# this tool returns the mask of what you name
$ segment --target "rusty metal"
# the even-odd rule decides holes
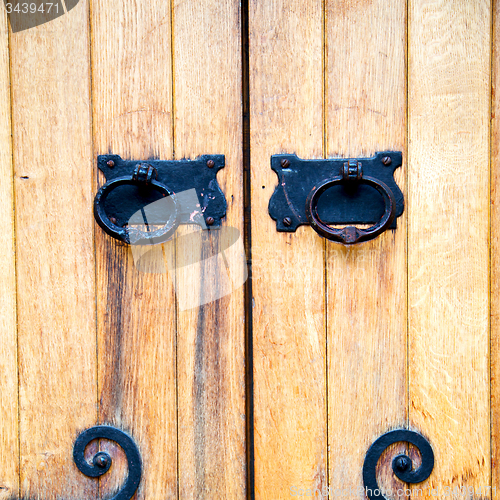
[[[385,500],[384,492],[379,488],[377,480],[377,464],[380,458],[386,449],[393,444],[399,442],[406,442],[415,446],[418,450],[421,456],[421,464],[415,471],[413,468],[413,463],[410,457],[404,454],[400,454],[395,457],[392,462],[392,469],[397,478],[404,482],[413,484],[422,482],[430,476],[434,466],[434,454],[431,446],[427,440],[420,434],[409,430],[402,429],[390,431],[378,438],[370,447],[366,455],[363,467],[363,480],[366,497],[370,500]]]
[[[394,219],[396,211],[396,202],[394,196],[387,186],[379,180],[369,177],[364,177],[359,173],[349,175],[356,175],[356,181],[373,187],[381,194],[384,200],[384,212],[379,222],[375,224],[367,229],[363,229],[352,226],[348,226],[341,229],[333,228],[320,219],[318,212],[318,202],[322,194],[333,186],[341,184],[346,181],[346,177],[339,176],[325,182],[318,186],[313,187],[306,201],[306,214],[311,226],[320,235],[330,240],[348,244],[352,244],[373,239],[386,230],[390,225]],[[351,176],[347,177],[347,182],[354,182],[353,178]]]
[[[400,152],[387,151],[379,153],[370,158],[311,160],[303,160],[294,155],[274,155],[271,159],[271,167],[277,173],[279,181],[269,203],[269,214],[276,222],[277,230],[281,232],[295,232],[298,226],[309,224],[321,235],[331,240],[347,244],[356,243],[374,238],[386,230],[396,228],[396,219],[404,212],[404,197],[394,179],[394,170],[402,165],[402,156]],[[354,224],[372,225],[366,229],[357,228]],[[333,225],[348,225],[341,229],[330,227]]]
[[[215,166],[215,162],[213,160],[209,160],[207,161],[207,165],[209,168],[213,168]]]
[[[146,185],[144,186],[150,185],[153,180],[157,180],[158,176],[158,172],[152,165],[145,163],[137,164],[132,175],[132,178],[136,183]]]
[[[111,459],[109,455],[105,452],[99,452],[94,456],[93,460],[93,464],[98,467],[103,468],[107,468],[110,463]]]
[[[113,160],[110,160],[107,162],[107,166],[110,168],[114,168],[115,164]]]
[[[343,164],[342,172],[342,176],[343,180],[348,181],[358,181],[358,182],[362,179],[363,175],[362,170],[362,165],[360,161],[354,160],[350,160]]]

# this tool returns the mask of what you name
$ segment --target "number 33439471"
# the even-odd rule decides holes
[[[25,14],[46,13],[59,13],[59,3],[42,3],[38,5],[34,3],[5,3],[8,14],[14,13]]]

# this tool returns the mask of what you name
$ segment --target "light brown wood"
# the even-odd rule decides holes
[[[21,494],[48,498],[93,498],[96,493],[96,481],[82,475],[73,464],[72,451],[75,438],[82,430],[96,423],[96,381],[95,285],[92,202],[89,37],[88,2],[82,0],[71,12],[45,24],[11,35],[12,95],[17,267],[19,348],[19,425]]]
[[[472,2],[454,1],[409,1],[409,163],[408,194],[409,344],[409,367],[410,425],[427,436],[434,448],[436,463],[433,473],[425,484],[423,498],[436,498],[428,488],[439,488],[439,497],[446,495],[445,487],[475,487],[474,498],[489,498],[485,488],[491,486],[490,449],[489,350],[489,157],[491,2],[486,0]],[[449,498],[464,498],[452,493]]]
[[[327,241],[328,391],[329,480],[332,496],[336,491],[348,498],[366,498],[358,490],[363,487],[362,468],[367,450],[373,441],[389,430],[407,427],[407,391],[406,368],[407,318],[406,213],[397,220],[397,230],[389,230],[373,241],[349,246]],[[364,5],[348,0],[338,1],[328,0],[326,15],[326,109],[327,157],[370,157],[380,151],[402,151],[405,163],[406,99],[405,51],[406,45],[406,4],[398,0],[376,0]],[[394,492],[391,498],[397,498],[396,491],[404,485],[395,478],[390,464],[397,451],[404,451],[404,445],[400,444],[385,455],[379,465],[379,486]],[[398,185],[405,192],[405,164],[394,173]]]
[[[177,498],[177,452],[175,340],[176,322],[173,280],[167,272],[154,273],[144,272],[136,266],[131,248],[121,244],[96,228],[98,330],[99,346],[99,409],[100,421],[128,430],[138,445],[144,462],[144,472],[137,498]],[[111,152],[127,159],[144,160],[151,158],[169,159],[173,156],[172,109],[171,11],[169,2],[114,2],[110,0],[92,0],[92,50],[94,149],[95,155]],[[110,450],[115,457],[114,473],[103,478],[103,495],[117,489],[125,473],[123,453],[118,455],[114,445],[102,443],[103,448]]]
[[[8,24],[6,12],[2,11],[0,18],[0,175],[2,180],[0,184],[0,232],[2,236],[0,251],[0,327],[1,334],[0,351],[0,413],[2,417],[0,428],[0,499],[4,500],[17,493],[19,488],[18,408],[17,343],[15,252],[14,229],[13,194],[12,142],[11,133],[11,109]]]
[[[411,498],[464,498],[456,489],[475,487],[474,500],[493,497],[487,487],[498,486],[500,309],[498,100],[493,91],[491,137],[490,132],[490,83],[498,87],[499,6],[490,0],[275,0],[271,2],[250,0],[251,212],[253,295],[245,318],[243,236],[241,11],[239,0],[215,0],[158,2],[81,0],[70,12],[41,26],[8,35],[6,13],[0,14],[0,202],[2,245],[0,253],[1,338],[0,347],[0,500],[20,495],[46,499],[108,497],[127,475],[124,454],[108,441],[99,445],[113,455],[113,468],[99,483],[80,474],[72,462],[72,447],[77,434],[99,421],[127,430],[138,443],[145,467],[137,499],[247,499],[245,386],[245,321],[253,317],[255,498],[273,500],[300,497],[340,497],[335,491],[355,490],[345,497],[360,499],[362,463],[370,443],[389,429],[409,427],[428,437],[437,458],[434,471]],[[105,235],[93,222],[92,201],[104,178],[97,172],[96,156],[110,152],[132,159],[196,157],[207,152],[225,154],[226,166],[217,176],[229,206],[223,226],[239,232],[238,243],[229,249],[223,232],[181,227],[176,240],[150,252],[151,271],[137,266],[138,253]],[[269,163],[272,153],[295,153],[304,158],[370,156],[383,149],[403,150],[405,161],[395,178],[405,193],[406,208],[397,228],[370,242],[348,248],[322,239],[308,226],[294,233],[278,233],[267,207],[278,180]],[[379,466],[380,485],[392,488],[403,486],[392,476],[391,460],[402,444],[386,452]],[[226,288],[217,301],[206,297]]]
[[[500,67],[499,63],[500,51],[500,2],[494,2],[492,11],[493,19],[492,62],[491,143],[491,226],[490,230],[491,246],[490,276],[491,282],[491,352],[490,356],[491,370],[491,447],[492,455],[491,470],[492,476],[491,485],[498,485],[500,480],[500,471],[499,467],[500,459],[500,127],[499,123],[500,115]],[[496,491],[497,496],[500,491]]]
[[[268,202],[279,180],[270,167],[270,155],[278,153],[295,153],[304,158],[320,158],[323,153],[323,12],[321,0],[262,2],[251,0],[250,6],[251,201],[252,227],[253,315],[255,424],[255,498],[272,500],[288,498],[300,490],[323,491],[327,483],[326,368],[324,285],[324,242],[310,228],[300,227],[296,233],[276,233],[276,223],[268,215]]]
[[[195,158],[202,154],[224,154],[226,166],[216,176],[228,203],[227,215],[223,222],[223,232],[235,228],[240,236],[238,242],[225,251],[225,233],[217,231],[201,232],[196,228],[182,228],[179,235],[196,230],[194,245],[179,239],[177,245],[177,290],[179,302],[177,340],[179,444],[179,497],[183,499],[214,498],[241,500],[246,498],[245,403],[245,340],[244,329],[243,274],[246,263],[242,252],[243,238],[242,93],[241,70],[240,1],[234,0],[203,0],[196,3],[173,0],[175,113],[174,129],[176,158]],[[212,301],[209,296],[217,290],[222,298]],[[182,310],[189,299],[195,307]],[[196,264],[185,267],[191,255]]]

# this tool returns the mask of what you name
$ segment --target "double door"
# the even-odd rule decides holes
[[[427,481],[413,486],[400,482],[390,466],[397,453],[408,453],[418,467],[420,454],[403,442],[389,448],[378,463],[378,484],[400,499],[413,488],[412,498],[495,498],[498,477],[499,282],[497,274],[499,245],[498,102],[494,92],[498,79],[498,4],[489,0],[323,0],[120,2],[108,0],[81,0],[53,20],[16,32],[10,29],[6,9],[0,15],[0,228],[0,295],[2,326],[0,349],[0,498],[110,498],[128,474],[124,452],[110,441],[93,442],[86,451],[90,460],[98,447],[112,455],[113,468],[99,480],[85,477],[73,463],[72,446],[81,431],[100,423],[126,431],[137,443],[144,464],[137,499],[211,499],[364,498],[362,470],[368,448],[380,436],[393,429],[409,429],[422,434],[432,447],[436,463]],[[151,273],[138,266],[132,248],[109,237],[95,223],[92,211],[95,192],[106,181],[97,168],[97,155],[112,153],[135,160],[196,158],[205,154],[225,154],[225,167],[216,175],[228,205],[223,227],[236,229],[247,256],[236,273],[249,278],[213,301],[204,302],[205,287],[215,286],[224,269],[216,231],[202,231],[198,244],[186,249],[178,238],[173,251],[177,264]],[[394,176],[405,197],[405,210],[396,228],[371,241],[349,246],[327,241],[307,226],[279,233],[267,207],[279,179],[269,165],[272,154],[295,153],[301,158],[364,157],[388,150],[403,152],[403,164]],[[182,308],[180,295],[186,295],[194,306]],[[178,237],[195,229],[181,225]]]

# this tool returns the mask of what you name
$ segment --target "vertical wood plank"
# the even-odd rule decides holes
[[[500,480],[500,471],[499,467],[500,461],[500,127],[499,123],[500,115],[500,66],[499,62],[500,52],[500,4],[497,0],[493,5],[492,12],[493,18],[492,63],[491,144],[491,229],[490,233],[491,243],[491,259],[490,263],[491,289],[491,378],[491,398],[492,460],[491,465],[492,485],[498,485]]]
[[[91,165],[90,76],[88,2],[83,0],[71,12],[45,24],[11,35],[12,93],[16,223],[19,348],[19,370],[21,477],[21,494],[51,498],[95,497],[96,481],[83,476],[73,464],[72,453],[74,441],[79,432],[96,423],[95,268],[94,264]]]
[[[408,198],[409,322],[409,380],[411,425],[429,438],[436,455],[436,468],[423,488],[434,488],[443,496],[447,487],[451,489],[450,498],[464,498],[455,488],[475,488],[474,498],[489,498],[485,489],[490,483],[489,354],[489,163],[491,8],[490,0],[467,2],[449,0],[409,1],[409,194]],[[425,489],[422,498],[435,498],[430,490]]]
[[[221,291],[221,298],[183,311],[179,301],[177,341],[178,365],[179,469],[179,493],[181,499],[210,498],[245,499],[246,495],[245,404],[245,351],[243,287],[245,259],[241,251],[243,243],[242,91],[241,68],[240,2],[232,0],[205,0],[195,3],[173,0],[175,116],[175,158],[195,158],[202,154],[224,154],[226,166],[216,176],[228,203],[228,208],[222,231],[198,231],[199,240],[193,249],[179,243],[177,247],[177,291],[201,303],[216,290]],[[224,250],[224,231],[234,227],[241,236],[235,246],[240,246],[240,253]],[[189,252],[194,252],[196,265],[184,268]],[[185,234],[194,228],[183,228],[178,234]]]
[[[177,446],[175,360],[175,301],[172,278],[165,272],[154,273],[144,272],[135,265],[131,247],[120,244],[97,228],[96,233],[100,421],[115,425],[128,431],[138,444],[144,463],[144,472],[137,498],[177,498]],[[169,2],[92,0],[92,34],[93,114],[95,155],[111,152],[128,159],[145,160],[149,158],[170,159],[173,153],[172,109],[171,8]],[[125,470],[124,459],[112,445],[102,444],[115,455],[114,465],[122,471],[106,478],[103,491],[109,493],[118,487]],[[99,173],[99,184],[105,182]]]
[[[387,231],[375,240],[350,247],[327,241],[328,407],[329,482],[332,493],[336,491],[344,492],[349,498],[365,498],[360,489],[363,485],[362,468],[367,450],[375,439],[391,429],[406,427],[407,411],[406,361],[407,323],[406,213],[397,220],[397,229]],[[327,156],[332,157],[346,157],[373,156],[376,152],[385,150],[402,151],[405,159],[406,111],[406,3],[398,0],[376,0],[366,3],[327,0],[326,23],[326,104]],[[395,449],[381,459],[379,486],[395,491],[402,486],[393,475],[391,464]],[[405,191],[405,164],[395,172],[396,183]]]
[[[0,413],[2,417],[0,428],[0,499],[6,499],[18,492],[19,486],[18,469],[19,457],[18,434],[18,392],[17,357],[16,291],[14,224],[13,199],[12,141],[11,134],[11,108],[9,54],[9,37],[6,11],[4,9],[0,16],[0,174],[2,181],[0,185],[0,232],[2,236],[0,251],[0,327],[1,334],[0,351]]]
[[[309,491],[324,490],[327,484],[326,376],[325,370],[324,243],[309,227],[299,227],[296,233],[277,233],[275,223],[268,214],[268,202],[279,180],[270,167],[270,155],[280,153],[294,153],[305,158],[317,158],[323,155],[323,5],[321,0],[309,0],[261,2],[250,0],[250,63],[252,248],[255,435],[255,492],[258,499],[281,499]]]

